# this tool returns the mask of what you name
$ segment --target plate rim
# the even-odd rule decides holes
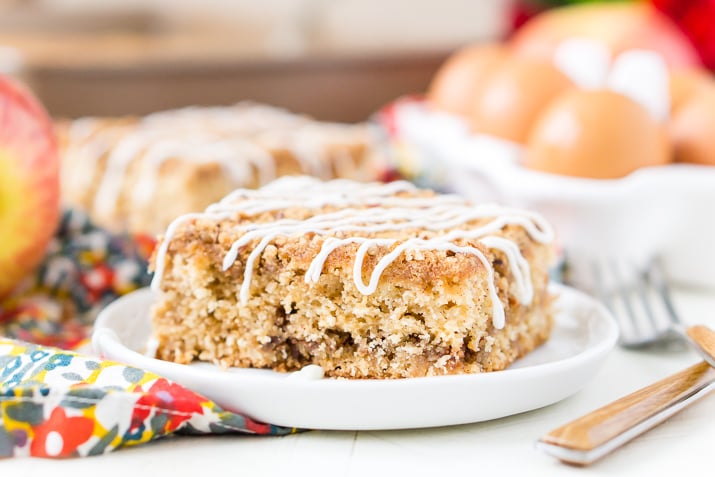
[[[516,378],[522,375],[537,374],[547,371],[553,371],[555,367],[571,368],[577,366],[580,362],[589,361],[594,357],[609,352],[615,345],[619,335],[617,323],[605,306],[594,298],[579,290],[559,283],[551,282],[548,289],[554,293],[576,296],[580,302],[587,302],[599,311],[598,315],[608,325],[603,338],[598,342],[571,356],[562,359],[516,368],[509,368],[499,371],[391,379],[368,378],[364,379],[351,379],[326,377],[321,379],[299,379],[291,380],[291,385],[332,386],[349,386],[353,387],[378,385],[382,387],[412,385],[416,383],[430,384],[434,381],[482,380],[487,381]],[[230,372],[210,363],[204,363],[214,368],[208,370],[204,367],[200,368],[150,357],[135,350],[124,344],[112,328],[104,325],[115,308],[125,305],[127,300],[136,300],[138,296],[156,293],[146,287],[134,291],[116,300],[103,309],[96,319],[91,339],[93,351],[101,355],[107,355],[106,350],[118,350],[131,356],[141,363],[156,363],[160,366],[195,374],[203,374],[216,371],[223,379],[240,380],[271,381],[283,380],[292,374],[263,369],[239,368],[231,368]],[[127,365],[145,367],[135,363],[122,361]],[[112,360],[117,360],[111,357],[106,357]]]
[[[174,381],[215,402],[224,409],[242,414],[256,420],[294,428],[350,431],[412,429],[438,427],[487,421],[541,408],[558,402],[580,391],[601,369],[609,352],[615,345],[618,334],[615,319],[602,304],[584,293],[563,285],[551,284],[550,289],[568,300],[562,312],[567,313],[570,308],[589,330],[597,322],[598,336],[585,342],[575,355],[514,369],[484,373],[393,379],[287,379],[291,374],[265,370],[232,368],[233,372],[225,372],[215,365],[193,366],[158,360],[142,354],[122,344],[114,330],[102,326],[105,319],[98,319],[98,326],[93,338],[95,348],[107,358],[151,371],[158,375]],[[133,313],[138,317],[137,306],[149,307],[152,291],[140,290],[146,303],[134,303]],[[102,316],[111,316],[116,306],[125,306],[127,300],[117,301],[104,310]],[[430,412],[425,412],[424,405],[427,401]],[[525,393],[526,386],[534,392]],[[349,413],[345,409],[343,404],[349,405]]]

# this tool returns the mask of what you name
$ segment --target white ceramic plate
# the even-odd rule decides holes
[[[660,258],[670,279],[681,284],[715,289],[715,223],[712,219],[712,205],[715,201],[715,167],[680,164],[643,168],[623,178],[603,180],[561,176],[531,170],[519,165],[523,152],[522,146],[489,136],[471,134],[464,120],[431,110],[419,101],[406,100],[395,103],[390,109],[395,137],[409,153],[395,154],[397,167],[409,177],[417,176],[419,182],[432,187],[451,190],[479,202],[498,202],[541,212],[554,226],[569,260],[571,282],[587,288],[591,285],[592,261],[597,260],[622,260],[637,266],[643,266],[655,258]]]
[[[222,369],[206,363],[184,365],[158,360],[144,355],[150,335],[149,309],[155,296],[149,289],[143,289],[119,299],[104,309],[96,321],[93,342],[94,349],[104,357],[146,369],[167,377],[213,400],[226,409],[242,412],[257,420],[285,426],[318,429],[350,430],[399,429],[452,425],[489,420],[535,409],[557,402],[577,392],[593,377],[618,338],[616,324],[607,311],[595,300],[573,289],[553,284],[553,291],[559,294],[555,327],[548,342],[504,371],[480,374],[389,380],[306,379],[301,376],[256,369]]]

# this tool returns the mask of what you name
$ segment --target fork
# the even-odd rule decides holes
[[[628,274],[624,268],[613,262],[594,266],[594,280],[600,297],[616,316],[622,329],[621,345],[627,348],[640,349],[672,343],[685,337],[703,357],[705,361],[632,393],[554,430],[541,437],[536,444],[537,448],[565,462],[578,465],[587,465],[597,460],[662,422],[695,401],[715,390],[715,332],[702,325],[688,326],[680,319],[671,299],[669,289],[658,262],[654,262],[646,271]]]
[[[620,330],[619,344],[628,349],[661,349],[688,342],[711,366],[715,367],[715,332],[703,325],[688,325],[682,320],[673,303],[668,284],[664,276],[660,262],[656,259],[644,270],[640,270],[624,261],[611,260],[592,263],[596,294],[610,310],[618,322]]]
[[[681,318],[675,307],[659,261],[655,260],[644,270],[640,270],[624,261],[610,261],[593,262],[593,274],[597,295],[613,314],[618,322],[620,330],[620,346],[632,349],[657,349],[670,348],[681,345],[684,341],[689,343],[711,366],[715,367],[715,332],[702,325],[688,326]]]

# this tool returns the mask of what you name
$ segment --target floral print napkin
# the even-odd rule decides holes
[[[78,347],[87,337],[94,319],[99,310],[117,297],[149,284],[150,276],[147,272],[147,258],[153,245],[147,238],[115,235],[93,225],[84,213],[74,210],[67,210],[63,215],[54,238],[49,245],[44,261],[38,268],[35,274],[19,287],[13,295],[0,301],[0,335],[34,343],[69,348]]]
[[[87,456],[101,454],[123,447],[139,444],[177,432],[197,434],[218,434],[233,433],[277,435],[291,433],[293,429],[259,423],[241,415],[225,411],[209,400],[151,372],[109,361],[100,360],[70,352],[0,338],[0,457],[27,455],[45,457]]]
[[[67,211],[43,263],[35,274],[11,296],[0,302],[0,457],[25,456],[52,457],[90,456],[142,443],[174,433],[283,435],[296,430],[256,422],[245,416],[224,410],[206,398],[148,371],[68,351],[85,343],[95,316],[99,309],[119,296],[148,284],[150,278],[146,271],[146,258],[154,244],[148,238],[116,236],[92,225],[85,215],[75,211]]]

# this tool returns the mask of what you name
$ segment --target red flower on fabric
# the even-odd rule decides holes
[[[147,260],[150,258],[156,246],[157,242],[156,237],[146,234],[137,234],[132,237],[136,245],[137,245],[138,251],[141,257]]]
[[[80,445],[86,442],[92,437],[94,429],[94,420],[84,417],[68,417],[63,409],[58,407],[54,409],[48,419],[33,429],[34,436],[30,449],[31,456],[46,457],[64,457],[72,455]]]
[[[261,435],[266,434],[271,434],[271,425],[258,422],[253,420],[249,418],[246,418],[245,423],[247,429]]]
[[[107,290],[111,288],[114,276],[114,271],[111,267],[104,263],[100,263],[93,268],[80,275],[80,282],[86,289],[89,300],[93,302],[98,301]]]
[[[190,419],[193,414],[203,414],[201,403],[209,400],[177,384],[162,378],[156,381],[135,403],[130,430],[140,428],[153,410],[158,414],[166,414],[168,418],[162,430],[167,433],[172,432],[180,427],[182,423]]]

